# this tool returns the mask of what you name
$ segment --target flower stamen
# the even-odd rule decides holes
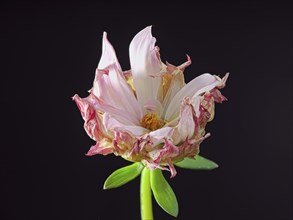
[[[144,116],[141,121],[141,126],[150,130],[153,131],[163,127],[165,124],[165,122],[161,119],[157,117],[154,113],[148,113],[145,115]]]

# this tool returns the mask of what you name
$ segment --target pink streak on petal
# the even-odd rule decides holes
[[[103,136],[107,136],[110,134],[107,134],[99,116],[95,109],[94,104],[95,100],[90,96],[86,98],[81,99],[78,95],[74,95],[73,99],[76,103],[78,107],[85,122],[84,123],[84,127],[87,133],[92,139],[98,141],[105,137]]]
[[[187,61],[179,66],[177,68],[183,71],[185,70],[185,68],[189,66],[189,64],[190,66],[192,62],[190,57],[188,56],[190,55],[186,55],[187,57]]]
[[[157,155],[156,154],[157,158],[153,158],[155,163],[159,163],[165,161],[169,158],[169,159],[178,156],[179,152],[179,148],[172,143],[173,142],[165,138],[165,143],[162,149],[160,149],[158,154]]]
[[[175,168],[173,163],[172,162],[170,158],[168,160],[168,164],[171,174],[170,178],[174,178],[176,176],[177,172]]]
[[[210,92],[213,97],[215,101],[215,102],[222,103],[223,101],[227,101],[227,98],[221,94],[221,93],[218,89],[214,88],[216,89],[211,90],[211,92]]]

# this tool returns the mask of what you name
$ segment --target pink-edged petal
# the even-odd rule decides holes
[[[216,102],[221,103],[224,101],[227,101],[227,98],[221,94],[221,93],[218,89],[214,88],[214,89],[210,91],[212,92],[210,92]]]
[[[89,136],[90,137],[94,140],[98,141],[102,139],[106,136],[109,137],[110,133],[107,133],[105,128],[102,122],[101,117],[97,112],[95,108],[95,102],[96,102],[95,98],[90,95],[89,97],[81,99],[78,95],[74,95],[73,99],[76,103],[78,107],[85,122],[84,121],[84,126],[85,130]]]
[[[113,144],[110,142],[104,139],[100,141],[97,141],[96,145],[92,146],[87,153],[86,156],[91,156],[99,154],[106,155],[111,154],[109,153],[113,153]]]
[[[180,105],[178,105],[184,97],[191,97],[199,95],[214,88],[218,86],[220,81],[214,76],[210,74],[206,73],[197,77],[191,81],[180,90],[174,97],[167,108],[167,110],[165,116],[165,120],[171,120],[178,115],[179,111]]]
[[[187,61],[179,66],[177,68],[183,71],[184,71],[186,67],[190,66],[192,62],[190,57],[188,56],[190,55],[186,55],[187,57]]]
[[[170,178],[174,178],[176,176],[177,172],[174,165],[171,160],[170,157],[167,162],[168,162],[168,164],[171,174]]]
[[[210,137],[210,133],[208,133],[203,136],[204,137],[196,138],[184,141],[179,147],[180,153],[179,152],[179,157],[175,159],[182,159],[186,157],[194,158],[199,152],[199,148],[201,143],[207,138]]]
[[[142,107],[148,100],[157,99],[158,92],[161,81],[161,77],[152,77],[161,71],[161,63],[158,57],[158,51],[155,46],[156,39],[152,36],[151,31],[151,26],[148,26],[137,34],[130,43],[129,52],[131,68],[133,79],[134,86],[136,91],[137,98]]]
[[[133,135],[137,137],[138,137],[147,133],[148,131],[148,130],[140,126],[139,126],[124,124],[120,122],[114,117],[107,113],[104,113],[103,118],[103,124],[105,125],[106,129],[110,130],[121,131],[125,131],[129,132]]]

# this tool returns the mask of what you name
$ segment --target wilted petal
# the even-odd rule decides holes
[[[152,77],[160,72],[160,68],[161,66],[155,46],[156,39],[152,36],[151,31],[151,26],[148,26],[137,34],[133,39],[130,44],[129,51],[130,61],[133,79],[134,86],[136,91],[137,98],[142,107],[149,100],[157,99],[158,92],[161,80],[161,77]]]
[[[156,158],[153,158],[154,162],[158,163],[162,162],[166,162],[168,158],[172,158],[176,157],[179,153],[179,149],[178,147],[174,145],[172,141],[165,138],[164,141],[164,145],[162,149],[158,150],[158,155],[157,153]]]
[[[95,100],[90,96],[86,98],[81,99],[78,95],[74,95],[73,99],[76,103],[78,107],[85,122],[84,121],[84,126],[85,130],[89,136],[90,137],[94,140],[98,141],[102,139],[106,136],[108,136],[109,138],[110,133],[106,132],[106,131],[101,119],[101,115],[95,110]]]
[[[181,107],[177,104],[185,97],[192,97],[213,89],[214,88],[218,86],[220,81],[214,76],[210,74],[206,73],[197,77],[191,81],[180,90],[174,97],[167,108],[167,110],[165,116],[165,120],[170,120],[175,117],[179,112],[179,108]]]
[[[113,153],[113,144],[106,139],[104,139],[100,141],[97,141],[96,145],[95,145],[91,147],[86,155],[88,156],[92,156],[98,154],[107,155],[111,153]]]
[[[184,71],[184,69],[190,65],[191,65],[192,62],[190,57],[187,55],[187,61],[179,66],[177,68],[183,71]]]
[[[170,158],[169,158],[167,162],[168,162],[168,164],[171,174],[170,178],[172,178],[176,176],[177,172],[173,163]]]
[[[216,102],[221,103],[224,101],[227,101],[227,98],[221,94],[221,93],[218,89],[214,88],[216,89],[211,90],[211,92],[210,92]]]

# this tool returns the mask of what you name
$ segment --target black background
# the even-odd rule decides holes
[[[103,182],[112,171],[129,163],[113,155],[88,157],[84,155],[93,143],[83,130],[83,121],[77,108],[71,97],[76,93],[83,97],[87,96],[87,90],[91,88],[95,70],[101,54],[102,31],[107,31],[109,39],[114,46],[123,69],[129,69],[128,46],[135,34],[148,25],[153,25],[153,33],[161,50],[162,60],[178,65],[186,60],[185,53],[191,56],[193,63],[185,72],[186,82],[205,71],[222,76],[230,71],[230,77],[223,92],[229,101],[216,106],[216,118],[206,128],[213,135],[201,145],[201,154],[217,162],[221,166],[213,171],[191,171],[178,169],[178,175],[169,181],[178,198],[180,207],[179,219],[252,219],[267,220],[292,219],[292,14],[290,2],[218,1],[202,1],[191,4],[180,0],[175,4],[168,2],[161,4],[144,1],[133,4],[97,1],[88,3],[44,3],[30,2],[18,3],[6,2],[0,6],[1,72],[1,181],[0,196],[1,202],[0,219],[6,220],[15,219],[68,219],[72,220],[139,219],[139,178],[118,189],[103,191]],[[169,216],[154,203],[155,219],[176,219]]]

